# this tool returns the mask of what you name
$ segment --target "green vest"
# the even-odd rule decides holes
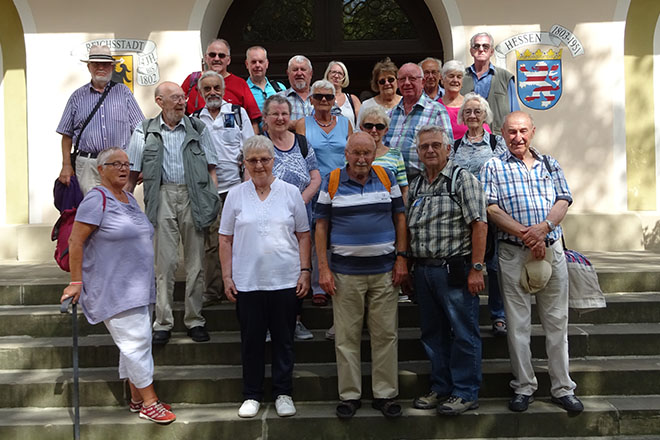
[[[217,191],[208,170],[208,165],[205,153],[200,143],[202,133],[205,128],[205,124],[201,120],[184,116],[185,136],[182,146],[182,151],[185,180],[190,200],[193,220],[197,231],[209,227],[217,217],[220,207],[220,203]],[[142,168],[144,187],[145,214],[156,228],[159,207],[160,191],[162,176],[163,153],[164,147],[160,131],[160,116],[144,121],[142,126],[145,138],[145,143],[142,158]]]
[[[491,130],[496,134],[501,135],[501,129],[505,118],[510,112],[510,107],[508,97],[508,85],[513,76],[511,73],[504,69],[493,66],[496,71],[492,79],[489,94],[486,99],[493,114],[493,120],[490,126]],[[465,72],[461,94],[465,95],[470,92],[474,92],[474,81],[471,69],[468,67]]]

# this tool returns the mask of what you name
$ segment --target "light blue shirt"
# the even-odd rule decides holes
[[[258,86],[253,83],[249,77],[247,83],[254,97],[259,109],[263,111],[263,106],[267,98],[277,93],[277,91],[273,87],[270,81],[266,77],[266,85],[263,91],[259,86]],[[287,89],[282,83],[276,82],[282,92]]]
[[[474,92],[487,99],[489,94],[492,80],[495,73],[495,70],[492,64],[489,65],[489,70],[479,79],[473,65],[468,68],[473,78],[474,86]],[[515,81],[512,77],[507,87],[507,93],[509,104],[509,108],[510,112],[519,111],[520,107],[516,94]]]

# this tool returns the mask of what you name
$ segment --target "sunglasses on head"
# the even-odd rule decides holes
[[[381,123],[375,123],[377,124],[369,123],[363,123],[362,126],[368,131],[372,130],[374,127],[378,130],[384,130],[386,127],[386,125]]]
[[[221,59],[223,59],[227,57],[228,55],[224,53],[209,52],[207,55],[209,58],[213,59],[217,57]]]
[[[391,84],[396,80],[394,77],[390,77],[386,78],[383,78],[379,80],[378,79],[378,84],[383,85],[387,84],[385,83],[387,82]]]
[[[335,95],[333,94],[324,94],[316,93],[312,95],[313,99],[320,101],[325,98],[327,102],[333,99],[334,99]]]

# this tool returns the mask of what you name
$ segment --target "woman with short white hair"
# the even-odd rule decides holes
[[[267,137],[258,135],[250,138],[243,145],[244,162],[252,178],[230,189],[223,208],[219,232],[220,254],[225,292],[228,299],[237,304],[236,309],[240,326],[243,375],[243,403],[238,412],[239,417],[249,418],[257,415],[263,395],[266,332],[270,330],[272,361],[272,390],[277,414],[282,417],[295,415],[296,411],[292,398],[292,378],[294,363],[293,341],[296,324],[296,301],[309,291],[311,274],[311,239],[305,204],[298,188],[273,176],[274,145]]]
[[[152,354],[152,339],[151,316],[156,297],[155,288],[153,235],[154,228],[132,195],[123,189],[127,182],[131,167],[126,153],[122,149],[114,147],[102,151],[97,158],[97,167],[102,183],[88,192],[78,208],[69,242],[71,281],[64,291],[60,302],[72,297],[74,302],[80,302],[84,314],[90,324],[104,323],[119,349],[119,374],[121,379],[127,379],[131,394],[130,411],[139,413],[139,417],[162,424],[172,423],[176,418],[169,405],[159,402],[153,386],[154,364]]]
[[[459,110],[464,102],[464,96],[460,93],[463,83],[463,78],[465,71],[465,67],[462,62],[455,60],[450,60],[445,63],[441,70],[442,82],[445,92],[440,102],[444,105],[448,112],[450,119],[455,140],[462,138],[468,129],[466,125],[460,120]],[[490,129],[486,123],[483,128],[490,133]]]

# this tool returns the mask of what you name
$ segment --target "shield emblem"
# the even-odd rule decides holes
[[[125,84],[133,93],[134,89],[133,60],[133,55],[113,55],[113,58],[120,62],[115,65],[115,69],[112,75],[112,81],[121,84]]]
[[[562,86],[561,49],[557,54],[551,49],[547,54],[538,49],[534,54],[528,50],[523,54],[516,52],[517,56],[517,72],[518,94],[520,99],[525,106],[537,110],[546,110],[553,107],[558,101],[562,93]]]

